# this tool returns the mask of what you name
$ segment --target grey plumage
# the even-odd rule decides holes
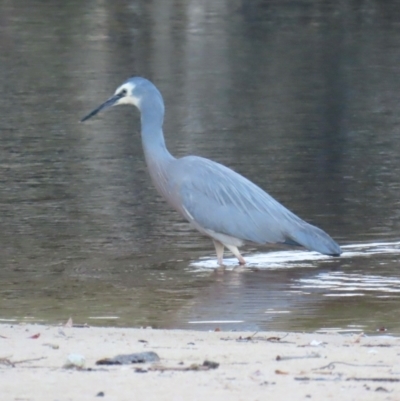
[[[165,145],[162,129],[164,107],[161,95],[153,84],[143,78],[136,77],[130,79],[118,88],[113,96],[83,119],[84,121],[104,109],[116,104],[133,104],[141,111],[142,141],[146,160],[152,180],[159,192],[167,201],[173,207],[197,229],[214,240],[219,264],[222,264],[223,246],[228,247],[238,258],[240,263],[245,263],[237,248],[247,240],[257,244],[278,243],[290,245],[300,245],[323,254],[337,256],[341,254],[341,249],[331,237],[322,230],[302,220],[249,180],[223,165],[202,157],[188,156],[176,159],[168,151]]]

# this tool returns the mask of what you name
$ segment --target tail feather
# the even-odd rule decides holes
[[[315,226],[306,223],[300,226],[296,229],[290,232],[286,239],[285,243],[289,245],[300,245],[310,250],[318,252],[322,254],[333,256],[339,256],[342,252],[340,247],[327,233]]]

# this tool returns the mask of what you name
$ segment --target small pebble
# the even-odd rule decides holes
[[[315,340],[312,340],[309,345],[312,346],[316,347],[322,345],[323,343],[323,342]]]
[[[76,368],[81,369],[84,367],[85,363],[85,358],[83,355],[77,354],[71,354],[69,355],[68,355],[67,359],[63,367],[68,369],[71,368]]]
[[[57,344],[48,343],[44,343],[43,346],[45,346],[49,347],[53,349],[59,349],[59,345]]]

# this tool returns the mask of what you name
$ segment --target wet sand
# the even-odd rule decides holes
[[[92,400],[97,399],[125,401],[142,400],[323,400],[400,400],[400,338],[385,336],[366,336],[359,334],[276,333],[272,332],[244,333],[219,331],[213,332],[117,328],[77,327],[17,324],[1,324],[0,329],[0,388],[1,400],[34,401]],[[128,354],[154,351],[160,358],[158,362],[123,365],[97,365],[96,361],[122,354]],[[70,353],[85,357],[83,368],[63,368]]]

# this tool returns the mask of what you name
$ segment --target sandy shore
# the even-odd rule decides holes
[[[400,339],[387,336],[368,337],[363,335],[279,333],[198,332],[194,331],[53,326],[31,325],[12,325],[2,324],[0,328],[0,400],[31,401],[53,401],[102,399],[123,401],[142,400],[296,400],[400,400]],[[158,362],[122,365],[97,365],[96,361],[122,354],[140,353],[154,351],[160,358]],[[63,368],[70,354],[78,354],[85,358],[84,368]],[[83,362],[75,357],[76,364]]]

